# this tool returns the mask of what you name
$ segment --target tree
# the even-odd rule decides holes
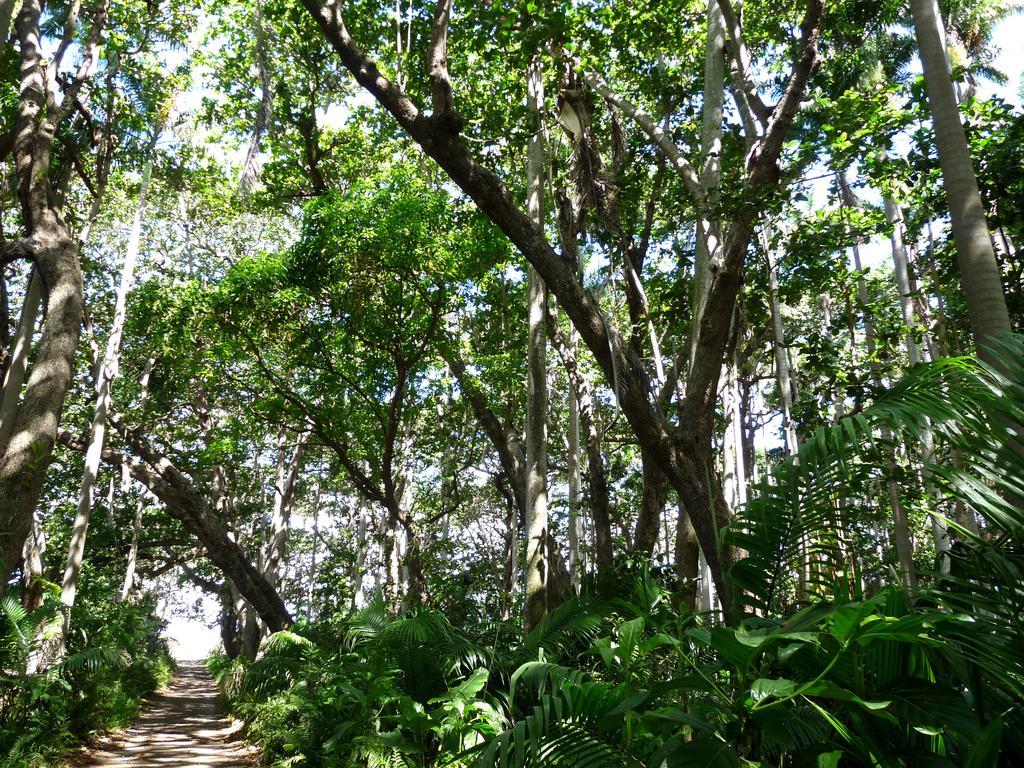
[[[972,331],[979,353],[987,360],[996,361],[989,349],[991,339],[1011,329],[1000,276],[955,95],[941,32],[942,22],[934,0],[913,0],[910,4],[923,70],[953,235],[956,243],[960,275]]]
[[[723,576],[730,555],[718,552],[717,529],[728,522],[728,508],[716,482],[708,488],[707,477],[714,474],[711,453],[712,418],[721,364],[729,344],[731,320],[756,213],[752,206],[738,213],[725,240],[721,270],[712,279],[707,310],[699,326],[695,355],[702,363],[692,368],[687,380],[683,420],[692,431],[675,436],[651,402],[649,378],[640,360],[623,343],[565,261],[559,258],[539,227],[510,200],[499,178],[473,158],[459,137],[460,119],[452,108],[425,118],[407,94],[381,74],[376,64],[354,43],[337,2],[322,6],[315,0],[307,0],[304,4],[353,76],[392,114],[404,131],[430,155],[515,245],[546,282],[613,385],[619,403],[643,447],[652,454],[687,505],[701,545],[726,606],[731,602]],[[817,58],[822,5],[812,0],[807,7],[784,97],[773,110],[760,114],[765,133],[747,161],[748,187],[762,190],[778,181],[778,158]],[[738,20],[731,6],[722,7],[733,38],[740,42]]]
[[[49,167],[55,135],[72,113],[78,93],[93,73],[107,16],[107,5],[102,1],[94,8],[92,25],[83,46],[81,64],[63,92],[63,101],[56,103],[56,91],[46,88],[45,70],[56,71],[75,37],[75,18],[68,24],[53,61],[43,63],[40,32],[41,2],[23,2],[15,24],[20,48],[20,98],[11,151],[15,161],[19,196],[27,235],[3,244],[3,263],[22,258],[32,258],[47,296],[44,323],[39,348],[0,461],[0,494],[6,500],[0,511],[0,529],[6,533],[0,548],[0,595],[4,590],[28,531],[44,479],[64,401],[70,383],[81,324],[82,302],[82,281],[76,243],[59,206],[55,204]],[[27,319],[27,327],[31,330],[35,320]]]

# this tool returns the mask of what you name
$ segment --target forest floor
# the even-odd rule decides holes
[[[130,766],[134,768],[172,768],[176,766],[219,768],[246,768],[255,765],[255,754],[246,745],[239,732],[240,724],[231,722],[222,712],[216,686],[203,664],[199,662],[180,662],[178,671],[168,688],[146,698],[140,717],[132,726],[86,752],[74,765],[84,768],[102,768],[117,766]]]

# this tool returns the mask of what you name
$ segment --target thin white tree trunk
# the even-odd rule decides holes
[[[900,297],[901,314],[906,328],[905,343],[909,364],[913,366],[923,362],[922,351],[915,338],[914,329],[917,325],[914,311],[913,296],[910,278],[909,261],[903,234],[903,218],[898,206],[891,197],[885,196],[884,201],[885,214],[892,231],[890,238],[895,276]],[[943,555],[950,549],[950,541],[946,524],[937,515],[930,515],[933,543],[939,559],[940,572],[948,572],[950,564],[949,558]],[[931,467],[935,463],[934,442],[931,430],[926,428],[921,435],[922,459],[922,480],[925,487],[930,487]]]
[[[24,564],[22,577],[23,593],[22,598],[23,606],[30,611],[34,610],[42,605],[43,599],[43,589],[39,581],[43,574],[43,559],[46,548],[46,536],[38,512],[33,516],[32,527],[24,546],[23,555]]]
[[[861,572],[858,553],[854,552],[850,546],[845,524],[845,509],[848,504],[848,499],[839,499],[837,503],[836,531],[839,550],[845,574],[846,563],[849,563],[851,580],[855,580],[856,586],[855,594],[863,593],[863,584],[860,576]],[[826,338],[831,339],[832,318],[830,297],[826,293],[819,296],[819,306],[823,330]],[[845,407],[840,394],[837,398],[833,393],[829,393],[829,398],[834,401],[835,421],[845,417]]]
[[[710,573],[710,569],[704,556],[703,550],[698,547],[699,580],[700,586],[699,601],[697,607],[698,612],[710,612],[714,610],[715,598],[714,581]]]
[[[913,545],[906,516],[893,475],[895,468],[895,462],[891,452],[887,452],[886,460],[888,477],[886,484],[893,518],[893,537],[895,541],[901,581],[908,586],[913,586],[915,579],[913,560]],[[868,353],[871,375],[876,390],[881,390],[883,384],[880,366],[877,357],[877,348],[875,328],[869,305],[869,299],[860,252],[859,243],[853,242],[852,249],[858,295],[865,333],[865,345]],[[843,174],[837,175],[843,204],[852,209],[856,204],[856,199]],[[884,427],[881,431],[883,440],[887,443],[891,435]]]
[[[137,566],[138,549],[144,510],[146,494],[145,488],[140,487],[136,505],[133,527],[133,532],[125,575],[119,595],[119,601],[123,602],[128,598],[134,585]],[[148,396],[148,391],[150,378],[155,362],[155,358],[148,358],[141,380],[140,388],[139,411],[143,412]],[[130,475],[126,475],[123,480],[123,490],[127,490],[131,483]]]
[[[742,421],[740,410],[740,397],[735,354],[724,367],[725,373],[723,392],[725,412],[725,430],[723,442],[723,450],[725,470],[723,480],[725,494],[731,508],[735,510],[746,503],[746,471],[743,454]]]
[[[396,521],[389,519],[388,524],[390,535],[390,548],[388,552],[387,573],[386,582],[389,594],[389,600],[396,605],[400,598],[401,588],[401,560],[402,554],[400,536],[401,531]]]
[[[357,503],[355,511],[357,518],[357,555],[355,571],[355,586],[352,605],[354,609],[362,608],[366,603],[363,582],[365,566],[367,555],[367,545],[368,513],[367,506],[361,498]]]
[[[145,495],[141,488],[137,499],[133,524],[133,531],[129,554],[124,578],[119,596],[119,602],[124,602],[130,596],[135,580],[140,534],[142,525],[145,502]]]
[[[300,433],[296,438],[296,442],[289,460],[287,456],[287,434],[282,426],[279,442],[278,459],[273,502],[271,535],[266,556],[265,576],[275,589],[281,578],[281,572],[286,556],[292,506],[305,447],[306,433]]]
[[[17,328],[12,343],[8,366],[4,376],[2,400],[0,400],[0,455],[6,448],[12,435],[17,408],[26,375],[33,337],[39,314],[42,296],[42,281],[36,270],[32,269]]]
[[[579,514],[581,499],[581,489],[579,429],[579,408],[577,399],[571,392],[567,397],[569,408],[567,438],[568,446],[568,502],[569,508],[568,531],[570,581],[574,590],[578,595],[581,585],[579,546]],[[570,345],[575,354],[578,335],[574,328],[570,331]]]
[[[914,331],[917,326],[914,310],[909,274],[909,268],[907,252],[903,234],[903,218],[895,201],[887,195],[884,199],[884,210],[887,221],[891,228],[890,242],[902,319],[906,327],[905,345],[910,365],[916,365],[922,361],[922,352],[916,340]]]
[[[546,548],[548,529],[547,490],[547,395],[546,286],[531,264],[528,270],[528,331],[527,376],[528,380],[526,432],[527,484],[525,628],[532,629],[548,610],[547,580],[548,572]],[[544,221],[544,175],[545,153],[542,113],[544,98],[542,71],[539,59],[535,59],[527,69],[527,102],[531,131],[527,152],[527,213],[532,220],[543,227]]]
[[[769,289],[768,296],[773,326],[776,381],[779,390],[782,410],[783,428],[786,453],[790,456],[796,456],[799,449],[799,443],[792,416],[796,391],[789,348],[786,343],[785,328],[778,296],[779,291],[778,278],[778,262],[772,258],[767,236],[761,234],[761,244],[768,262]],[[800,543],[801,561],[799,579],[799,590],[802,596],[808,593],[811,571],[807,539],[802,539]]]
[[[717,205],[720,187],[722,130],[724,99],[725,55],[725,38],[724,23],[718,0],[708,0],[707,16],[708,30],[705,59],[701,141],[701,149],[703,160],[700,177],[708,207],[713,210]],[[698,220],[694,266],[692,326],[690,335],[691,359],[694,353],[697,336],[696,330],[702,319],[709,289],[712,267],[721,257],[721,223],[715,219]]]
[[[312,597],[316,579],[319,538],[319,518],[322,488],[319,474],[315,483],[312,513],[312,537],[310,566],[306,581],[305,595],[306,617],[308,621],[313,618],[312,605]],[[361,588],[362,580],[362,571],[360,570],[360,579],[359,583]],[[362,553],[364,565],[365,563],[365,547]]]
[[[93,493],[104,443],[107,415],[112,399],[112,385],[118,371],[120,347],[126,313],[127,297],[132,287],[141,238],[141,230],[153,161],[152,146],[143,171],[140,190],[127,244],[111,330],[103,360],[97,371],[95,407],[76,514],[73,525],[68,557],[62,584],[61,601],[69,609],[74,605],[90,519]],[[70,610],[67,610],[64,622],[64,638],[70,629]]]
[[[778,298],[778,264],[769,257],[769,300],[775,339],[774,349],[776,376],[782,406],[783,428],[787,453],[795,456],[799,446],[792,418],[793,403],[788,350],[786,345],[785,330]]]
[[[383,596],[387,588],[388,583],[390,548],[391,546],[390,519],[385,510],[377,529],[380,533],[378,546],[380,558],[378,567],[375,572],[375,580],[374,589],[377,594]]]
[[[707,24],[708,28],[705,55],[701,141],[702,164],[700,179],[708,209],[714,212],[719,198],[725,67],[725,35],[724,22],[718,0],[707,0]],[[712,267],[722,258],[721,222],[716,219],[702,219],[697,221],[697,229],[690,337],[690,368],[694,365],[698,329],[702,321],[710,287]],[[698,610],[713,611],[712,573],[702,550],[700,550],[697,569],[701,586],[699,595]],[[692,531],[687,512],[681,507],[677,543]],[[677,547],[677,554],[693,552],[693,547]],[[680,572],[693,568],[679,563]]]

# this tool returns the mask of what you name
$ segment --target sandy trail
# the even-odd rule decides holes
[[[205,667],[200,662],[180,662],[178,673],[167,689],[148,698],[143,706],[142,714],[132,727],[107,743],[90,750],[83,760],[74,765],[102,768],[108,766],[131,766],[135,768],[171,768],[175,766],[186,766],[216,768],[247,768],[255,764],[251,750],[247,748],[238,731],[238,726],[231,723],[223,713],[219,705],[216,686]]]

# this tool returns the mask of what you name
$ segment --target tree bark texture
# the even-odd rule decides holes
[[[997,366],[1000,358],[987,345],[994,335],[1011,331],[1011,327],[998,265],[994,252],[974,169],[960,115],[942,36],[942,22],[935,0],[911,0],[910,5],[924,78],[954,240],[956,245],[960,277],[969,319],[979,356]]]

